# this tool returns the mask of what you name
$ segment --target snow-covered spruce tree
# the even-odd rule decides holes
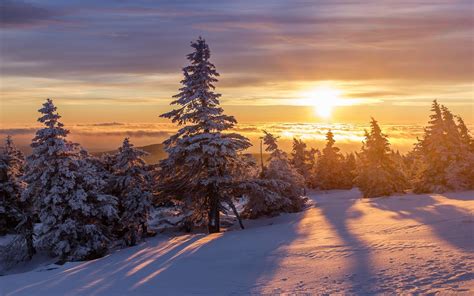
[[[463,149],[465,149],[469,151],[474,152],[474,140],[470,133],[470,132],[465,123],[463,119],[459,116],[457,116],[458,126],[460,136],[463,147]]]
[[[127,137],[125,138],[122,146],[118,149],[118,153],[114,157],[112,170],[113,174],[113,194],[118,198],[119,220],[119,229],[120,235],[124,240],[127,245],[135,245],[137,241],[147,234],[148,230],[148,219],[149,215],[151,194],[150,189],[150,177],[146,169],[145,161],[141,158],[147,154],[147,153],[134,147]]]
[[[343,168],[342,177],[343,175],[342,188],[348,189],[352,188],[354,184],[354,180],[356,176],[356,171],[357,165],[356,158],[353,152],[352,153],[346,154],[345,159],[343,164]]]
[[[37,233],[37,247],[48,251],[62,260],[81,260],[102,256],[107,251],[109,240],[109,222],[116,217],[116,198],[102,193],[104,182],[97,176],[95,167],[83,157],[78,145],[67,140],[68,132],[59,121],[60,115],[56,113],[56,108],[51,99],[47,99],[39,111],[42,115],[38,120],[45,126],[38,130],[31,145],[33,149],[32,153],[27,159],[27,165],[24,179],[28,184],[21,199],[34,203],[40,222],[40,226]]]
[[[335,189],[339,189],[348,188],[347,184],[345,171],[344,164],[345,160],[338,147],[334,146],[335,142],[333,133],[329,130],[326,135],[327,142],[325,147],[322,151],[321,155],[318,159],[317,165],[316,174],[317,183],[319,188],[325,190]]]
[[[372,118],[370,132],[365,131],[365,141],[359,155],[359,163],[357,171],[357,175],[355,182],[363,194],[363,196],[367,198],[390,195],[394,193],[402,193],[405,189],[407,185],[404,174],[395,163],[392,156],[389,142],[386,135],[383,134],[376,120]]]
[[[469,165],[472,160],[472,156],[469,143],[466,140],[466,135],[467,127],[462,123],[457,125],[453,115],[446,107],[438,104],[435,99],[432,106],[429,124],[425,129],[423,137],[417,143],[413,153],[416,161],[419,165],[415,173],[414,187],[414,191],[418,193],[431,192],[443,192],[449,190],[461,190],[470,188],[472,172],[472,166]]]
[[[454,121],[454,118],[447,109],[443,111],[443,117],[445,121],[445,128],[448,130],[446,134],[450,143],[451,153],[455,151],[456,155],[452,156],[452,160],[446,171],[447,177],[447,183],[450,189],[459,190],[467,190],[474,189],[474,143],[467,127],[461,117],[457,117],[458,122],[457,126]],[[457,147],[454,147],[453,143],[457,143]]]
[[[0,235],[13,232],[18,224],[22,219],[21,205],[20,198],[26,184],[22,180],[24,169],[24,156],[14,145],[11,136],[7,136],[3,151],[0,155]]]
[[[265,131],[264,143],[267,144],[266,151],[270,153],[270,157],[265,171],[264,177],[268,179],[282,180],[288,183],[288,189],[294,194],[289,194],[289,196],[297,196],[298,199],[301,195],[301,191],[304,185],[304,179],[291,164],[288,158],[287,154],[278,148],[277,140],[278,138],[269,133]]]
[[[306,186],[312,187],[312,174],[316,162],[315,158],[316,150],[313,149],[309,150],[307,149],[307,145],[301,140],[293,138],[293,147],[290,161],[292,166],[297,170],[300,175],[304,177]]]
[[[0,190],[0,214],[1,224],[5,223],[6,231],[18,234],[13,241],[5,248],[5,263],[8,265],[13,265],[20,261],[31,259],[36,252],[33,242],[34,209],[31,200],[22,200],[22,195],[26,185],[23,179],[24,169],[24,159],[23,155],[13,144],[11,137],[7,137],[3,153],[0,156],[0,173],[1,177]]]
[[[446,148],[446,138],[442,114],[441,107],[436,100],[434,100],[432,106],[429,124],[424,130],[424,134],[421,140],[420,138],[415,147],[415,154],[420,159],[419,164],[421,165],[417,168],[416,177],[414,181],[414,191],[418,193],[429,192],[439,192],[447,190],[446,170],[449,165],[448,157],[448,152]]]
[[[247,190],[246,195],[250,198],[247,203],[243,212],[243,217],[254,218],[266,215],[273,216],[283,212],[295,212],[300,211],[303,207],[306,199],[303,197],[304,179],[291,164],[286,153],[278,148],[277,137],[265,131],[263,140],[266,147],[265,151],[270,153],[270,157],[260,180],[255,180],[249,183],[243,183]]]
[[[185,199],[193,210],[192,222],[207,222],[209,233],[220,232],[220,214],[223,198],[221,189],[234,181],[233,167],[241,165],[240,152],[251,146],[248,139],[238,134],[226,132],[236,124],[235,118],[224,114],[219,102],[220,94],[214,92],[216,79],[219,75],[215,67],[210,61],[210,50],[204,39],[200,38],[190,44],[194,51],[186,56],[191,64],[183,68],[184,78],[181,82],[183,86],[171,104],[177,106],[177,108],[160,116],[168,119],[182,127],[179,131],[164,142],[168,157],[160,162],[161,182],[160,190],[162,194],[172,198]]]

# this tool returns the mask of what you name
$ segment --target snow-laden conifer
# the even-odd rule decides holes
[[[390,145],[386,135],[383,134],[376,120],[372,118],[370,132],[365,131],[365,140],[361,152],[358,154],[359,158],[359,163],[357,171],[357,176],[355,180],[356,184],[362,192],[364,197],[369,197],[387,196],[396,193],[400,193],[404,191],[407,185],[405,176],[393,160],[391,153]]]
[[[220,232],[219,214],[222,208],[222,202],[223,198],[221,189],[234,182],[233,168],[241,165],[240,152],[251,146],[249,140],[239,134],[228,132],[236,123],[235,118],[224,114],[219,101],[220,94],[214,91],[216,82],[219,75],[215,67],[210,61],[210,50],[204,39],[200,38],[190,44],[194,51],[187,56],[190,64],[183,68],[184,79],[181,81],[182,87],[172,103],[177,108],[160,116],[170,119],[181,127],[179,131],[164,142],[168,157],[160,162],[161,182],[162,180],[161,193],[167,196],[185,200],[193,210],[193,222],[207,222],[209,232]]]
[[[293,138],[293,147],[290,160],[293,167],[297,170],[300,175],[304,177],[306,186],[310,187],[314,187],[314,182],[313,173],[315,168],[316,160],[316,155],[317,151],[314,148],[308,149],[306,143],[299,139]]]
[[[21,204],[20,200],[22,192],[26,185],[22,179],[24,171],[24,157],[21,151],[18,150],[13,143],[11,136],[7,136],[3,150],[0,154],[0,235],[8,233],[14,232],[15,228],[22,219],[23,214],[21,210]]]
[[[447,115],[448,122],[452,122],[447,126],[450,126],[450,131],[446,134],[451,135],[450,139],[458,145],[458,146],[450,152],[457,151],[455,156],[446,170],[447,177],[447,183],[450,189],[457,190],[469,190],[474,189],[474,143],[469,131],[462,118],[461,117],[457,117],[458,124],[453,126],[454,118]],[[451,131],[456,127],[457,132]],[[456,135],[458,138],[453,139]]]
[[[357,165],[356,158],[353,152],[352,153],[346,154],[345,159],[343,165],[343,174],[342,172],[343,178],[343,184],[342,188],[348,188],[346,189],[352,188],[354,184],[354,180],[356,176],[356,171]]]
[[[146,169],[146,164],[142,157],[148,154],[147,153],[134,147],[127,137],[125,138],[122,145],[118,150],[118,152],[113,158],[113,167],[111,168],[113,173],[113,193],[118,199],[119,207],[119,225],[121,235],[127,245],[135,245],[137,241],[147,233],[151,194],[150,189],[150,176]]]
[[[413,174],[415,176],[414,187],[414,192],[441,192],[449,190],[460,190],[473,188],[473,180],[474,173],[472,168],[473,160],[472,143],[469,139],[469,132],[463,121],[458,119],[457,124],[454,116],[447,107],[438,104],[436,100],[432,104],[430,119],[428,126],[425,128],[423,137],[418,142],[413,153],[417,165]]]
[[[344,156],[340,153],[340,149],[335,146],[334,134],[329,130],[326,135],[327,142],[325,147],[322,151],[317,163],[316,176],[317,183],[319,188],[324,190],[337,189],[342,189],[348,187],[346,178],[348,177],[346,173],[347,170],[344,166],[345,161]]]
[[[22,195],[25,189],[26,185],[24,181],[24,167],[25,163],[23,154],[14,146],[13,141],[8,135],[5,145],[3,153],[0,154],[0,173],[1,177],[0,188],[0,215],[1,223],[5,223],[5,231],[16,233],[15,237],[5,249],[5,261],[6,265],[13,265],[21,261],[30,259],[36,252],[34,245],[34,210],[32,200],[23,200]]]
[[[102,193],[104,184],[103,180],[97,177],[95,166],[83,157],[78,145],[67,140],[68,131],[59,120],[60,116],[57,112],[52,100],[48,99],[39,110],[41,117],[37,120],[45,126],[38,130],[31,145],[33,149],[32,153],[27,159],[27,166],[24,180],[29,184],[23,193],[22,200],[34,202],[40,223],[37,234],[37,244],[39,248],[47,250],[62,260],[79,260],[97,257],[102,255],[106,252],[109,241],[108,237],[110,221],[116,216],[116,198]]]
[[[245,184],[248,189],[246,193],[249,198],[248,202],[245,207],[243,215],[250,218],[256,218],[265,215],[273,216],[283,212],[295,212],[300,211],[303,207],[306,199],[303,197],[304,187],[304,179],[291,164],[286,153],[278,148],[277,137],[268,132],[264,131],[263,141],[266,146],[266,152],[270,153],[270,157],[260,180],[256,180]]]

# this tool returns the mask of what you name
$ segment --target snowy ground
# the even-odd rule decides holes
[[[249,228],[211,235],[158,236],[136,247],[120,250],[106,257],[93,261],[43,266],[29,272],[0,277],[0,295],[176,295],[187,294],[204,295],[304,293],[319,294],[424,294],[440,292],[444,294],[474,294],[474,191],[439,195],[409,195],[368,200],[360,200],[358,190],[311,194],[314,204],[302,213],[284,215],[270,219],[245,221]]]

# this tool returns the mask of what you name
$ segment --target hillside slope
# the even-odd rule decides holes
[[[144,156],[143,159],[149,164],[154,164],[158,163],[161,159],[164,159],[167,155],[165,151],[164,150],[164,145],[162,144],[153,144],[149,145],[143,146],[137,148],[142,150],[148,153],[148,155]],[[117,149],[112,151],[96,152],[91,154],[96,156],[100,156],[104,154],[113,154],[117,152]]]
[[[88,262],[68,263],[62,266],[48,265],[26,273],[0,277],[0,295],[182,295],[186,294],[209,295],[233,295],[271,293],[353,294],[366,295],[381,293],[389,294],[435,293],[468,295],[474,293],[474,192],[422,195],[411,195],[361,200],[356,190],[322,193],[311,193],[312,205],[304,212],[245,222],[248,229],[209,235],[198,234],[170,236],[160,235],[136,247],[120,250],[104,258]]]

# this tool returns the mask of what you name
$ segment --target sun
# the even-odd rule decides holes
[[[318,116],[326,119],[331,117],[334,107],[335,107],[341,104],[341,93],[342,93],[339,89],[328,86],[319,86],[304,94],[305,98],[303,100],[309,105],[313,106]]]

